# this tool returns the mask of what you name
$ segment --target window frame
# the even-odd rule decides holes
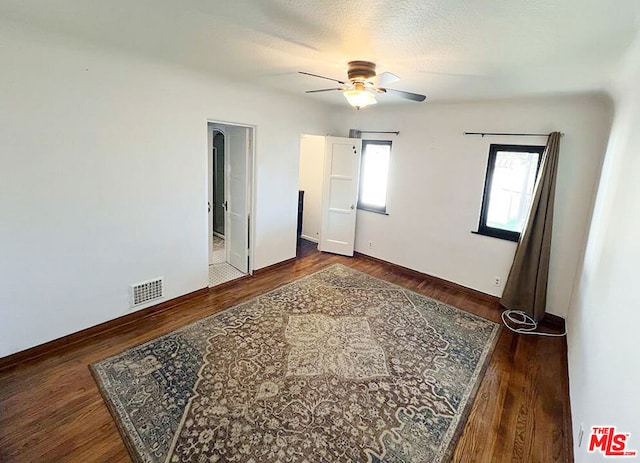
[[[359,178],[358,193],[357,209],[386,215],[390,215],[387,213],[388,197],[388,182],[390,167],[387,171],[387,189],[385,192],[385,204],[381,207],[372,206],[362,202],[362,189],[364,173],[364,160],[366,149],[366,145],[378,145],[389,146],[389,167],[391,163],[392,140],[361,140],[361,158]]]
[[[498,152],[508,152],[535,153],[539,154],[536,171],[536,182],[539,172],[545,147],[546,146],[535,145],[490,144],[489,153],[485,178],[479,222],[477,234],[517,242],[520,240],[521,232],[492,227],[486,225],[487,218],[490,199],[490,195],[497,156]]]

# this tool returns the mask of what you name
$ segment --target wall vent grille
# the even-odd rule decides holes
[[[161,298],[163,295],[163,277],[158,278],[138,283],[131,285],[130,298],[130,305],[133,307],[143,304],[149,301]]]

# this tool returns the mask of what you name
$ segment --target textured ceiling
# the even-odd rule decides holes
[[[389,70],[402,78],[393,87],[426,94],[431,101],[480,99],[599,90],[610,80],[624,53],[637,35],[640,16],[640,0],[371,0],[365,1],[251,0],[0,0],[0,19],[23,26],[75,37],[90,42],[149,55],[264,87],[302,94],[304,90],[332,86],[331,82],[295,74],[298,69],[344,79],[348,60],[365,59],[377,62],[379,71]],[[307,96],[326,103],[343,102],[341,95],[337,92]],[[382,95],[379,100],[403,102],[392,95]]]

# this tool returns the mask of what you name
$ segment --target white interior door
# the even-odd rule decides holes
[[[248,212],[249,211],[247,189],[248,160],[247,151],[249,147],[250,128],[238,127],[232,126],[227,128],[226,135],[228,168],[227,183],[227,192],[225,196],[227,200],[227,208],[225,228],[225,234],[227,254],[227,262],[242,272],[247,274],[249,269],[248,260]]]
[[[324,168],[324,179],[322,205],[322,220],[320,234],[319,250],[353,257],[354,249],[356,218],[356,211],[361,153],[361,140],[353,138],[326,137]]]

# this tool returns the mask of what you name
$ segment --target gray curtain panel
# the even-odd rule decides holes
[[[555,189],[560,139],[561,134],[557,132],[552,132],[549,137],[544,153],[535,187],[533,199],[527,222],[519,240],[514,259],[500,303],[508,309],[521,310],[527,313],[537,321],[543,319],[546,309],[546,297],[551,244]]]

